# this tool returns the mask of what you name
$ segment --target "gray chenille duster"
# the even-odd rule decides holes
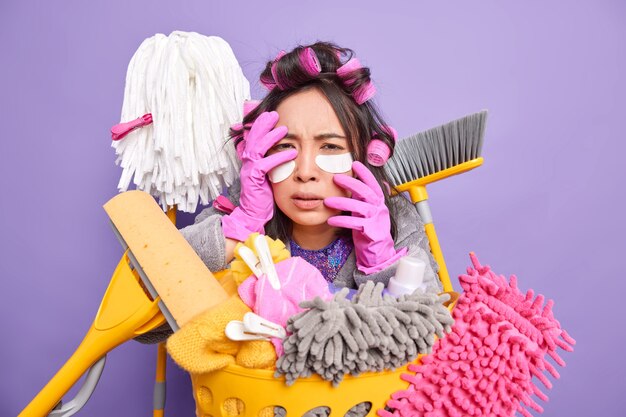
[[[441,284],[436,274],[438,267],[430,251],[429,243],[424,231],[424,225],[415,208],[404,196],[392,197],[390,210],[395,214],[398,229],[395,244],[396,249],[408,248],[407,255],[419,258],[427,264],[424,276],[424,283],[434,291],[442,290]],[[225,256],[225,241],[221,226],[221,217],[225,214],[211,207],[204,210],[197,215],[194,224],[181,229],[181,232],[210,270],[214,272],[227,268]],[[386,285],[391,277],[395,274],[397,263],[379,272],[369,275],[362,274],[356,267],[356,258],[353,250],[333,282],[338,287],[357,288],[366,281],[381,282]],[[229,188],[229,197],[233,204],[238,205],[240,189],[238,183]],[[289,241],[285,243],[289,250]]]

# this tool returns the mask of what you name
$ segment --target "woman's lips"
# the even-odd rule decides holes
[[[306,210],[315,208],[319,206],[323,203],[323,197],[310,193],[295,193],[291,198],[295,206],[301,209],[305,209]]]
[[[293,204],[297,207],[301,209],[313,209],[317,207],[322,204],[323,200],[324,199],[308,199],[292,198]]]

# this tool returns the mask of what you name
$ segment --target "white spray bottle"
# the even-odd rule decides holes
[[[388,284],[387,289],[390,293],[396,297],[406,294],[412,294],[417,289],[425,289],[423,282],[424,273],[426,265],[424,262],[417,258],[409,256],[406,256],[400,259],[395,276],[391,278]]]

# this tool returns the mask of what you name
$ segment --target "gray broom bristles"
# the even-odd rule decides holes
[[[385,163],[385,169],[392,186],[396,187],[414,180],[433,174],[479,157],[481,154],[487,115],[488,111],[484,110],[416,134],[399,141],[396,145],[393,156]]]
[[[230,186],[238,176],[239,162],[232,141],[227,141],[229,126],[241,120],[243,113],[243,101],[250,98],[249,85],[228,43],[219,37],[207,37],[197,33],[174,31],[168,36],[158,34],[144,41],[129,63],[121,118],[122,122],[133,120],[147,113],[152,113],[154,123],[129,133],[124,139],[112,143],[117,155],[116,163],[121,165],[123,170],[118,186],[120,192],[125,191],[133,180],[137,188],[158,197],[164,209],[175,206],[181,211],[194,212],[199,200],[204,205],[219,195],[225,186]]]

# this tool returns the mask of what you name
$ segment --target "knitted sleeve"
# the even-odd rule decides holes
[[[442,291],[442,285],[437,276],[438,266],[430,250],[429,243],[424,230],[424,224],[414,206],[404,196],[398,196],[391,199],[391,205],[390,209],[394,211],[397,224],[397,234],[394,245],[396,249],[408,248],[407,255],[419,258],[427,264],[424,275],[424,283],[431,289],[435,291]],[[366,276],[356,268],[356,258],[353,250],[333,283],[339,287],[356,288],[367,281],[381,282],[387,285],[390,278],[394,276],[398,263],[393,264],[381,271]]]
[[[221,227],[221,214],[215,209],[209,208],[202,211],[196,218],[195,223],[180,230],[182,234],[205,264],[210,271],[215,272],[226,269],[225,250],[225,239]]]
[[[215,272],[222,270],[226,268],[225,240],[221,225],[221,217],[225,214],[212,207],[209,207],[200,212],[196,217],[194,223],[180,230],[182,234],[205,264],[210,271]],[[233,204],[237,205],[239,201],[240,186],[238,181],[229,188],[229,199]]]

